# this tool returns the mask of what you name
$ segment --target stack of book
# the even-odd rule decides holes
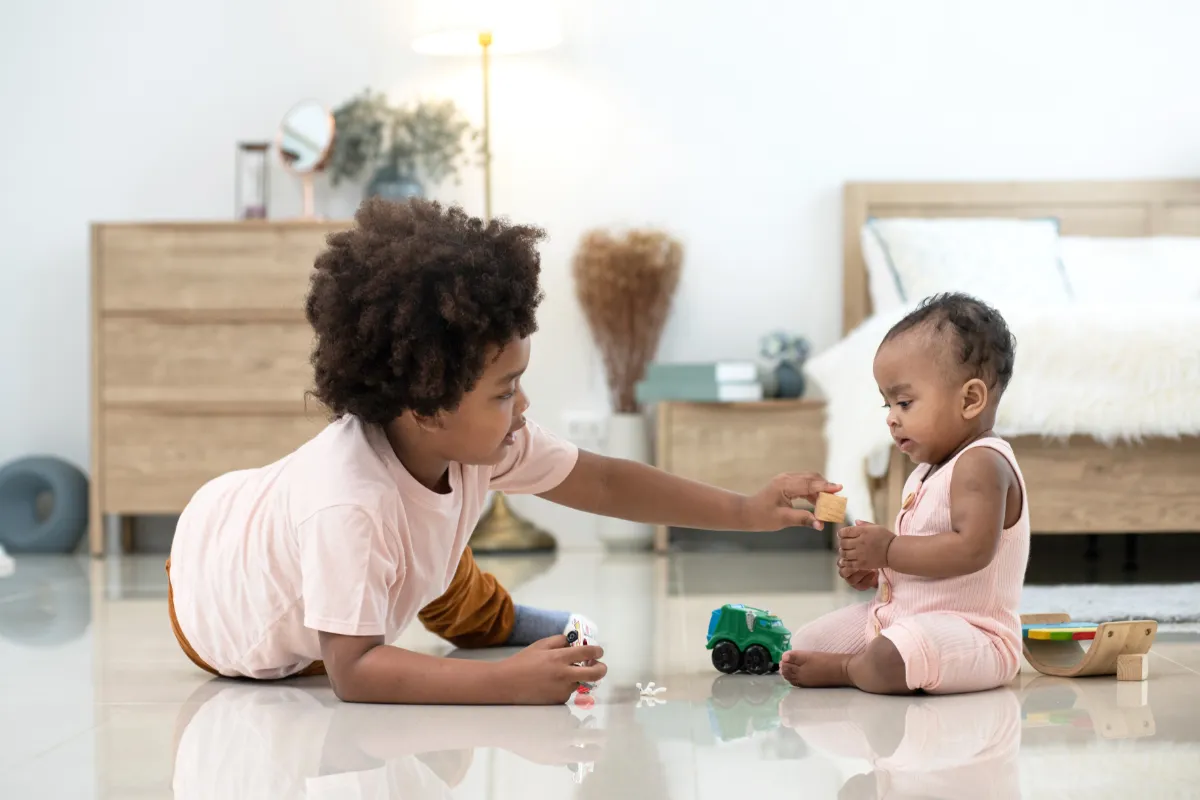
[[[645,377],[636,387],[636,399],[642,406],[666,401],[715,402],[745,402],[762,400],[764,396],[757,365],[752,360],[704,363],[653,363],[648,366]]]

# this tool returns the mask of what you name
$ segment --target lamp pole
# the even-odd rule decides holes
[[[485,222],[490,222],[492,218],[492,187],[491,164],[490,135],[490,50],[493,40],[491,32],[480,32],[478,39],[481,48],[482,62],[483,104],[483,125],[482,129],[483,141],[484,195]]]

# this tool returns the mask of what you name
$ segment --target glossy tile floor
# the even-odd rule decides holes
[[[611,671],[589,705],[536,708],[381,707],[340,704],[318,678],[262,686],[211,680],[190,666],[174,644],[165,617],[166,586],[160,557],[125,557],[96,563],[86,559],[19,559],[16,574],[0,581],[0,796],[4,798],[502,798],[998,797],[1200,797],[1200,641],[1163,637],[1152,654],[1150,681],[1118,684],[1114,679],[1058,680],[1025,671],[1009,689],[961,697],[878,698],[851,691],[791,691],[778,677],[720,676],[702,643],[710,610],[732,600],[768,606],[793,627],[856,598],[835,584],[827,553],[682,555],[672,557],[580,555],[487,561],[522,601],[579,610],[598,622]],[[404,635],[402,645],[448,655],[451,648],[420,630]],[[654,698],[640,697],[637,682],[667,687]]]

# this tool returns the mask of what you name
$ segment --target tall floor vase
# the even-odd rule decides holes
[[[651,453],[647,420],[641,413],[618,413],[611,416],[608,424],[606,454],[611,457],[625,459],[643,463],[650,463]],[[654,526],[614,518],[602,517],[599,525],[598,536],[608,549],[616,551],[647,550],[651,548],[653,541]]]

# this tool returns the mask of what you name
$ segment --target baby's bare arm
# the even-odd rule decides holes
[[[964,453],[955,464],[950,489],[952,531],[931,536],[902,536],[892,542],[887,554],[887,565],[898,572],[930,578],[945,578],[971,574],[985,568],[994,558],[1009,509],[1007,500],[1009,492],[1017,480],[1010,465],[1001,454],[989,448],[979,447]]]

